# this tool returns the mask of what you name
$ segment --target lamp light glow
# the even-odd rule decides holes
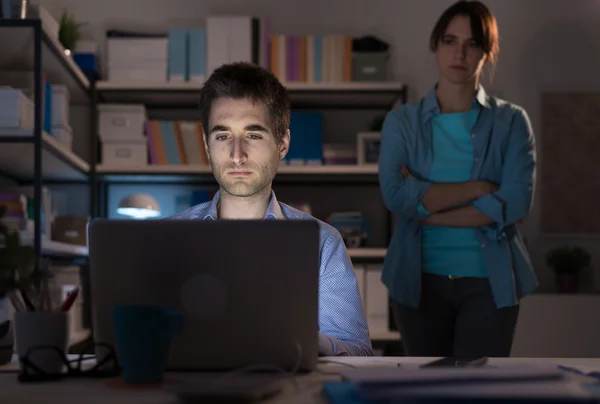
[[[117,213],[137,219],[141,219],[152,218],[160,216],[160,209],[158,203],[155,198],[147,194],[133,194],[128,196],[121,201],[117,209]]]

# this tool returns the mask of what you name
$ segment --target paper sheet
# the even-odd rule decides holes
[[[554,366],[548,367],[509,366],[500,368],[431,368],[409,369],[400,368],[394,369],[389,368],[383,369],[352,369],[340,371],[341,379],[361,384],[371,384],[416,385],[431,384],[460,383],[480,383],[488,381],[513,381],[536,380],[557,380],[564,377],[564,372]]]
[[[574,372],[581,375],[593,377],[600,378],[600,368],[596,365],[580,365],[576,366],[564,365],[558,365],[558,368],[564,370]]]
[[[359,386],[357,392],[361,398],[369,400],[416,398],[491,398],[514,399],[588,399],[595,396],[582,383],[571,380],[553,381],[509,382],[489,382],[465,385],[461,384],[456,385],[450,384],[429,386],[402,386],[376,387],[365,387]]]

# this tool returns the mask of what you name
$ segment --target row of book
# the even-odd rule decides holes
[[[280,81],[289,82],[352,82],[352,37],[345,35],[308,35],[304,36],[288,35],[273,35],[271,39],[269,68]]]
[[[208,158],[204,141],[203,129],[200,121],[168,120],[161,120],[149,119],[145,121],[144,132],[147,161],[137,162],[132,164],[171,165],[208,165]],[[282,163],[289,165],[314,165],[357,164],[357,151],[355,143],[323,143],[323,113],[304,111],[292,111],[290,123],[291,140],[288,152]],[[124,145],[127,141],[123,140],[118,143]],[[139,144],[137,141],[132,143]]]
[[[208,165],[208,159],[203,138],[203,130],[200,121],[176,121],[154,120],[146,120],[145,133],[147,138],[148,154],[148,162],[151,164],[157,164],[162,165],[166,164],[183,165],[191,164],[198,165]]]
[[[270,70],[283,82],[353,82],[353,37],[343,34],[315,35],[287,35],[271,32],[269,19],[250,16],[208,16],[205,28],[183,29],[174,28],[163,34],[134,34],[115,31],[107,31],[109,80],[119,81],[138,80],[145,81],[202,82],[217,68],[224,64],[240,61],[249,61]]]

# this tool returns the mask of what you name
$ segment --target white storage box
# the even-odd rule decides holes
[[[0,127],[4,128],[25,129],[33,129],[34,125],[34,109],[33,102],[20,90],[8,87],[2,87],[0,90]]]
[[[72,129],[69,125],[54,125],[52,129],[52,136],[54,137],[64,146],[70,151],[72,150],[72,144],[73,140]]]
[[[168,36],[156,38],[131,38],[115,37],[107,39],[108,66],[134,67],[157,63],[166,63],[168,59]]]
[[[69,118],[70,120],[69,112],[70,96],[67,87],[63,85],[52,85],[52,121],[53,125],[70,125]]]
[[[147,139],[145,138],[129,141],[103,141],[102,148],[102,165],[111,167],[118,166],[136,167],[145,166],[148,164],[148,156]]]
[[[122,140],[121,141],[138,140],[144,137],[144,126],[147,118],[145,106],[134,104],[101,104],[98,106],[99,116],[99,134],[103,142],[104,141]]]

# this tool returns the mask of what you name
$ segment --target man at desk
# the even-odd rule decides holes
[[[219,184],[219,189],[212,201],[197,205],[170,217],[170,219],[196,219],[205,220],[228,219],[295,219],[318,220],[320,229],[319,330],[319,355],[336,355],[367,356],[373,354],[367,325],[352,264],[340,234],[335,228],[305,213],[278,201],[272,189],[272,182],[278,169],[279,161],[286,156],[290,143],[290,101],[286,89],[269,71],[252,64],[240,62],[222,66],[214,71],[202,89],[200,103],[205,146],[214,176]],[[267,253],[270,246],[264,246]]]

